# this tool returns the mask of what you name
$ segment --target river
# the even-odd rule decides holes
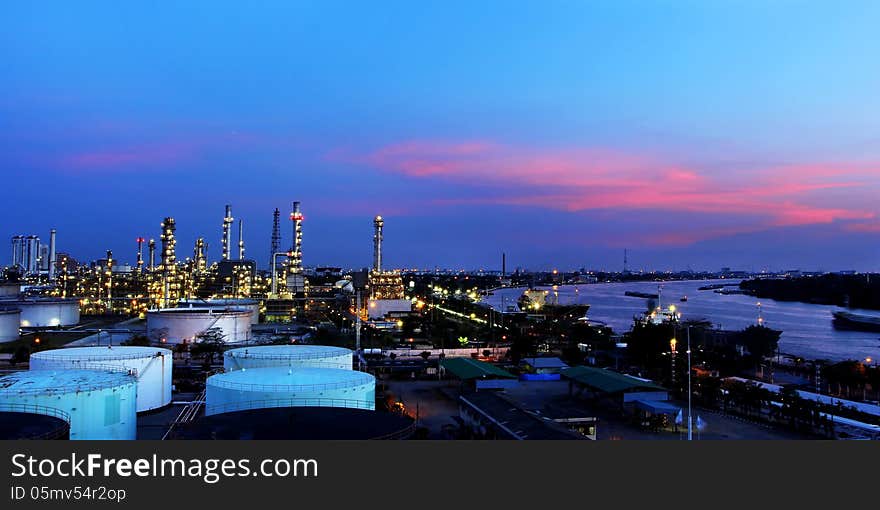
[[[756,323],[758,315],[757,303],[761,301],[761,313],[766,326],[782,331],[779,348],[782,353],[792,354],[811,359],[826,359],[834,361],[871,358],[880,361],[880,333],[837,330],[833,328],[831,312],[841,308],[833,306],[759,299],[748,295],[723,295],[710,290],[698,291],[699,287],[714,284],[735,284],[739,281],[723,280],[663,281],[661,297],[663,308],[673,303],[682,314],[682,319],[705,319],[722,329],[741,329]],[[658,282],[632,282],[571,285],[558,286],[558,304],[590,304],[589,318],[607,323],[615,332],[624,333],[632,327],[633,316],[640,314],[647,309],[647,299],[625,296],[625,290],[657,294]],[[483,303],[501,311],[503,306],[513,305],[522,294],[523,288],[497,289],[492,296],[484,296]],[[557,300],[552,287],[539,287],[549,291],[547,302]],[[865,314],[880,315],[877,311],[856,311]],[[685,303],[679,300],[684,296],[689,297]]]

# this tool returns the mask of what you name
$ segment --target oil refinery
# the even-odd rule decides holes
[[[135,235],[129,263],[109,249],[101,259],[82,263],[62,249],[57,230],[51,228],[47,245],[36,234],[11,236],[12,263],[4,268],[0,288],[0,350],[13,370],[0,378],[0,413],[21,426],[0,429],[0,438],[36,437],[70,439],[177,439],[219,427],[231,434],[229,416],[235,416],[235,434],[265,433],[298,438],[338,433],[338,438],[359,437],[401,438],[413,434],[414,421],[405,415],[377,411],[377,376],[367,371],[360,345],[362,329],[398,320],[412,311],[414,302],[406,295],[401,272],[384,267],[385,218],[373,218],[373,259],[369,269],[347,271],[333,266],[306,266],[304,257],[305,217],[301,201],[290,203],[288,235],[282,235],[280,207],[272,210],[271,257],[264,268],[245,256],[244,219],[233,217],[233,205],[225,204],[218,222],[219,256],[211,260],[212,236],[198,235],[189,256],[181,255],[178,234],[181,226],[173,216],[164,216],[152,238],[146,232]],[[260,419],[280,413],[295,413],[304,428],[264,431]],[[328,333],[358,338],[352,345],[323,345],[317,341]],[[346,425],[328,426],[343,415]]]

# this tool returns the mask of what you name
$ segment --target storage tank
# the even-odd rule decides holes
[[[273,367],[239,370],[217,374],[208,378],[206,384],[206,415],[252,409],[280,407],[337,407],[375,410],[375,379],[372,375],[358,371],[327,368],[301,368]]]
[[[17,308],[0,308],[0,343],[11,342],[20,339],[21,310]]]
[[[226,343],[237,343],[249,341],[251,337],[251,324],[252,310],[236,308],[203,308],[173,308],[151,311],[147,312],[147,336],[151,339],[171,344],[185,343],[194,341],[197,336],[210,329],[216,328],[220,330]]]
[[[40,408],[50,408],[67,414],[70,418],[70,440],[127,440],[136,438],[136,378],[126,373],[119,372],[69,369],[71,370],[45,370],[13,372],[0,378],[0,407],[8,405],[32,406],[41,415]]]
[[[282,408],[275,407],[231,412],[199,417],[193,421],[177,424],[167,438],[174,440],[382,440],[405,439],[411,438],[416,429],[414,419],[404,414],[347,408],[290,407]]]
[[[214,298],[216,299],[196,300],[183,300],[178,303],[178,308],[218,308],[222,309],[229,308],[237,308],[252,310],[251,324],[258,324],[260,316],[261,306],[260,302],[254,299],[240,298]]]
[[[21,285],[17,283],[2,283],[0,286],[0,298],[13,298],[18,297],[21,292]]]
[[[70,417],[65,413],[55,409],[36,406],[18,405],[0,405],[0,440],[65,440],[69,439],[70,428],[69,423]]]
[[[224,354],[224,371],[247,369],[277,367],[316,368],[333,368],[347,370],[351,370],[353,355],[351,350],[338,347],[310,345],[263,345],[228,350]]]
[[[57,370],[74,369],[127,371],[137,379],[137,412],[141,412],[156,409],[170,404],[172,396],[172,373],[173,355],[171,350],[159,348],[140,346],[104,346],[100,347],[82,347],[55,349],[33,353],[30,357],[30,370]]]
[[[80,305],[78,300],[74,299],[50,298],[25,298],[21,299],[7,300],[0,301],[0,306],[17,308],[21,310],[20,323],[21,328],[36,327],[74,326],[80,322]]]

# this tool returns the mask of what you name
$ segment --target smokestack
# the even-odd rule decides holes
[[[137,249],[137,273],[142,273],[143,271],[144,260],[143,259],[143,248],[144,238],[140,237],[136,238],[138,248]]]
[[[49,250],[49,254],[48,277],[50,282],[54,281],[55,277],[57,260],[56,255],[56,230],[52,229],[50,232]]]
[[[506,253],[502,251],[502,278],[506,277]]]
[[[231,246],[232,236],[231,227],[234,220],[231,213],[231,205],[225,205],[225,214],[223,224],[222,251],[222,260],[229,260],[231,257]]]
[[[381,272],[382,268],[382,248],[384,219],[380,216],[376,216],[374,220],[374,246],[373,269],[376,273]]]
[[[243,261],[245,248],[243,237],[243,220],[239,219],[239,234],[238,232],[239,239],[238,246],[239,250],[238,259]]]
[[[155,268],[155,252],[156,244],[154,239],[150,239],[148,244],[149,254],[149,270],[152,272]]]

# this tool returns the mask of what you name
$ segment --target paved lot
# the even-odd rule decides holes
[[[389,390],[393,393],[404,403],[409,414],[414,417],[418,414],[419,425],[429,428],[429,439],[447,439],[443,431],[444,426],[458,426],[456,418],[459,414],[458,404],[456,400],[457,386],[446,381],[387,381]]]
[[[594,405],[582,399],[568,397],[568,383],[561,381],[543,382],[521,382],[504,393],[525,408],[548,415],[561,414],[584,417],[593,416],[599,418],[598,435],[599,440],[675,440],[686,439],[686,429],[679,432],[650,432],[630,423],[629,419],[616,410],[603,405]],[[417,406],[421,424],[429,429],[429,438],[444,439],[443,425],[457,425],[458,407],[456,402],[457,386],[448,382],[428,381],[388,381],[389,389],[402,399],[408,410],[414,415]],[[694,417],[699,416],[706,422],[705,430],[694,434],[694,439],[711,440],[751,439],[756,440],[808,439],[804,436],[773,429],[708,411],[694,410]],[[684,407],[687,403],[678,403]]]

